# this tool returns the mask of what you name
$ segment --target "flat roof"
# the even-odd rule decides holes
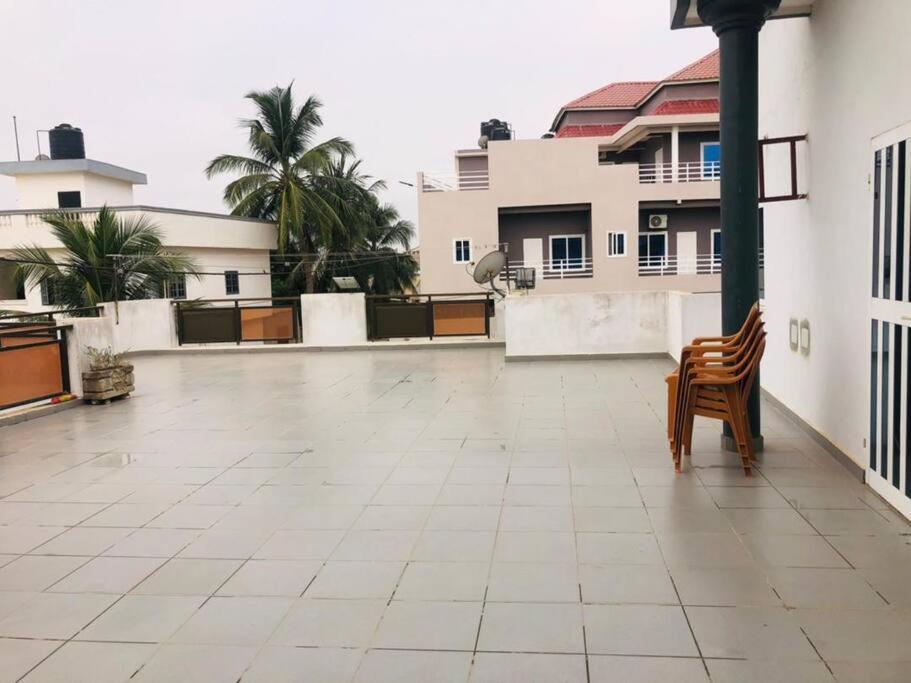
[[[214,218],[274,225],[273,221],[265,219],[202,211],[143,205],[110,205],[106,207],[116,212],[140,212],[163,213]],[[67,213],[86,214],[100,211],[102,207],[81,207],[68,209],[64,208],[24,209],[0,210],[0,216],[27,215],[39,215],[59,213]]]
[[[18,161],[0,162],[0,174],[10,176],[81,172],[107,177],[137,185],[147,184],[147,176],[142,173],[96,160],[83,158],[84,159],[47,159],[27,161]]]

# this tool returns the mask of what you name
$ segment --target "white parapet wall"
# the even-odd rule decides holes
[[[657,292],[617,292],[562,294],[508,297],[505,302],[506,322],[506,360],[522,360],[538,358],[599,358],[616,356],[666,354],[678,359],[680,348],[697,336],[718,335],[720,328],[720,295],[661,291]]]
[[[170,299],[151,299],[119,302],[115,311],[115,303],[104,303],[104,316],[113,320],[113,349],[118,352],[133,352],[168,349],[177,347],[176,317]]]
[[[306,346],[327,347],[361,345],[367,342],[365,295],[361,293],[345,293],[333,294],[324,293],[301,295],[301,329],[302,343]]]
[[[675,360],[680,361],[680,351],[684,345],[688,345],[695,337],[716,336],[721,335],[721,292],[701,293],[689,293],[670,290],[667,294],[667,351]]]
[[[602,292],[508,297],[506,301],[506,355],[509,360],[539,357],[602,357],[617,355],[667,352],[667,292]]]
[[[67,357],[71,393],[77,396],[82,396],[82,372],[89,370],[89,362],[86,350],[91,347],[101,349],[114,346],[113,318],[102,316],[95,318],[58,318],[57,323],[62,326],[67,324],[72,328],[66,331]]]

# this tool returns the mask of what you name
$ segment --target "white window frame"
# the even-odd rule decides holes
[[[586,265],[586,252],[585,233],[581,234],[566,234],[552,235],[548,236],[548,258],[549,270],[562,272],[569,271],[581,271],[585,269]],[[581,261],[578,266],[568,265],[561,267],[555,267],[555,260],[553,256],[553,243],[555,239],[566,239],[579,238],[581,241]],[[567,262],[569,261],[568,252],[568,241],[567,244]]]
[[[710,172],[706,166],[704,150],[706,146],[713,145],[717,145],[720,152],[720,141],[704,141],[700,143],[700,161],[701,177],[704,179],[720,179],[720,156],[719,159],[719,167]]]
[[[186,285],[186,274],[177,274],[165,282],[165,298],[177,300],[184,300],[187,298]],[[172,286],[177,290],[182,289],[184,293],[175,296],[171,296],[172,290]]]
[[[240,284],[239,271],[235,270],[224,270],[225,284],[225,296],[240,296]],[[229,275],[233,275],[236,281],[236,291],[233,292],[229,291],[228,281]]]
[[[629,243],[627,231],[607,231],[607,258],[625,258],[628,254],[628,245]],[[618,252],[615,247],[615,241],[618,236],[623,236],[623,252]]]
[[[720,269],[721,261],[721,254],[720,252],[716,254],[715,249],[715,242],[714,237],[716,233],[721,235],[721,229],[710,229],[710,242],[711,264],[711,269],[713,273]]]
[[[647,269],[662,270],[667,268],[668,258],[668,245],[669,243],[667,231],[653,231],[651,232],[639,232],[637,236],[637,251],[638,249],[638,237],[645,236],[649,238],[653,236],[661,236],[664,240],[664,255],[660,263],[656,264],[646,263],[642,264],[643,254],[638,252],[638,267]],[[646,260],[651,260],[651,253],[645,255]],[[651,239],[647,239],[648,244]]]
[[[471,238],[456,238],[452,240],[452,256],[454,264],[460,264],[471,263],[473,254],[473,246]],[[467,243],[468,253],[468,258],[463,260],[457,259],[457,244],[461,242]]]

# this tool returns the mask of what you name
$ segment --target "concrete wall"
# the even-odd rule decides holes
[[[904,87],[911,51],[906,29],[911,23],[911,3],[880,0],[859,3],[848,0],[820,0],[814,4],[812,17],[769,22],[760,34],[760,136],[809,134],[808,200],[765,204],[765,320],[769,337],[762,369],[762,386],[862,466],[868,462],[865,445],[869,396],[871,188],[872,138],[911,120],[911,89]],[[809,355],[791,351],[788,345],[788,319],[809,319],[813,341]]]
[[[516,358],[559,356],[595,356],[617,354],[663,353],[667,351],[667,292],[615,292],[607,293],[554,294],[539,296],[514,296],[506,299],[506,356]]]
[[[193,259],[199,272],[212,273],[219,273],[215,275],[187,276],[186,281],[187,299],[201,298],[206,299],[263,297],[271,297],[270,254],[264,250],[255,250],[193,247],[180,250],[187,256]],[[224,271],[235,270],[239,272],[239,292],[236,296],[226,294]]]
[[[362,292],[339,294],[313,294],[301,296],[301,323],[302,343],[311,346],[340,346],[364,344],[367,340],[365,296]]]
[[[695,337],[720,335],[721,299],[719,293],[703,294],[675,291],[661,292],[631,292],[562,294],[541,296],[510,296],[504,301],[506,352],[507,359],[528,359],[538,357],[581,357],[638,354],[668,353],[678,361],[680,349]]]
[[[151,300],[119,302],[119,323],[113,302],[104,304],[104,316],[113,320],[113,347],[117,352],[153,350],[177,347],[176,319],[170,299],[155,299]]]
[[[677,234],[681,232],[688,232],[695,231],[697,235],[697,250],[699,255],[711,255],[711,231],[720,227],[720,207],[656,208],[647,207],[640,209],[638,229],[638,233],[652,233],[665,232],[668,236],[668,255],[677,255]],[[648,217],[653,214],[668,214],[668,229],[663,231],[648,229]]]
[[[83,394],[81,373],[90,369],[87,351],[89,347],[101,349],[108,347],[115,347],[113,325],[113,318],[102,316],[97,318],[58,318],[58,325],[72,325],[72,329],[67,332],[67,352],[70,382],[70,393],[79,396]]]
[[[510,261],[524,261],[523,239],[541,239],[543,259],[547,260],[551,259],[550,248],[550,236],[584,234],[585,258],[592,258],[591,219],[590,210],[558,211],[541,210],[537,211],[501,213],[499,217],[499,225],[498,234],[500,243],[508,244]],[[483,254],[477,254],[478,259]]]
[[[688,293],[672,291],[668,294],[667,311],[667,339],[668,353],[679,362],[682,347],[691,343],[695,337],[721,336],[721,293]]]

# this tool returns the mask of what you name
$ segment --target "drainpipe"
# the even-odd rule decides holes
[[[758,35],[765,21],[778,7],[780,0],[698,0],[697,8],[700,19],[712,28],[719,40],[720,52],[721,227],[722,231],[722,334],[734,334],[742,325],[751,307],[759,298],[758,235]],[[755,448],[761,450],[763,442],[760,422],[759,381],[757,376],[748,411]],[[729,450],[736,450],[730,429],[726,424],[721,446]]]

